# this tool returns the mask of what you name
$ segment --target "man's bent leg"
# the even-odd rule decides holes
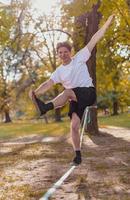
[[[65,90],[61,93],[53,100],[52,101],[52,102],[54,106],[54,108],[56,108],[64,106],[65,103],[70,99],[74,101],[77,101],[76,95],[75,95],[74,91],[70,89],[67,89]]]
[[[77,101],[75,93],[74,94],[73,90],[69,89],[66,89],[53,100],[51,102],[47,103],[46,104],[36,97],[35,93],[32,90],[32,93],[30,95],[37,109],[40,114],[41,115],[42,115],[49,111],[50,110],[52,110],[54,108],[61,107],[70,99]]]
[[[71,127],[71,133],[73,145],[73,147],[75,151],[76,156],[75,157],[73,161],[74,164],[80,164],[82,160],[81,159],[80,139],[79,129],[80,127],[80,119],[76,113],[74,113],[72,114]]]

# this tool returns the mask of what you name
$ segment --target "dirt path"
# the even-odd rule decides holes
[[[56,192],[51,199],[58,200],[62,199],[63,200],[130,200],[130,130],[121,128],[111,127],[101,128],[102,133],[97,138],[96,136],[90,137],[86,134],[84,137],[83,149],[82,153],[83,157],[83,162],[81,166],[75,169],[72,174]],[[0,141],[0,200],[38,200],[48,188],[49,188],[66,172],[73,157],[73,151],[69,140],[63,137],[59,138],[45,138],[37,135],[33,135],[30,137],[22,138],[18,138],[8,141]]]

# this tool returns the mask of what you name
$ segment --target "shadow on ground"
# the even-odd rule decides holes
[[[108,129],[103,129],[99,136],[93,136],[85,135],[82,150],[83,162],[81,166],[77,167],[60,188],[55,193],[52,198],[58,200],[60,199],[65,200],[89,200],[87,199],[96,200],[128,200],[130,195],[130,160],[129,156],[130,150],[130,130],[117,128],[119,129],[106,128]],[[21,140],[19,139],[12,140],[7,142],[1,143],[0,154],[0,169],[1,174],[0,181],[0,200],[7,200],[11,195],[11,200],[24,200],[22,199],[31,200],[36,200],[40,198],[68,169],[73,156],[73,151],[70,143],[70,139],[64,137],[56,138],[54,140],[47,142],[43,138],[35,137],[32,141],[32,137],[27,137]],[[26,143],[27,141],[31,143]]]

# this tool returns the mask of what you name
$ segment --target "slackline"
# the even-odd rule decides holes
[[[78,164],[76,167],[76,165],[72,165],[62,177],[44,194],[45,195],[38,200],[48,200],[56,190],[57,189],[58,189],[67,178],[73,171],[77,166],[78,168]],[[82,143],[84,131],[86,123],[89,123],[90,121],[90,115],[88,115],[89,113],[89,108],[92,107],[96,107],[94,106],[89,106],[89,107],[87,106],[84,112],[83,121],[82,119],[83,123],[80,135],[80,148],[82,145]]]

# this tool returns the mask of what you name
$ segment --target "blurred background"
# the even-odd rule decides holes
[[[68,40],[73,44],[73,54],[86,45],[93,35],[103,24],[111,14],[115,13],[115,20],[107,32],[102,40],[98,43],[97,47],[93,50],[92,55],[88,63],[89,71],[94,80],[94,84],[97,90],[97,109],[93,109],[91,112],[92,123],[89,131],[93,133],[98,133],[98,123],[102,125],[108,124],[111,125],[130,127],[129,119],[130,107],[130,19],[130,0],[102,0],[104,1],[96,0],[50,0],[46,1],[42,0],[1,0],[0,3],[0,117],[1,131],[4,123],[11,123],[15,124],[24,123],[47,123],[58,122],[68,120],[67,114],[68,104],[61,109],[55,111],[51,111],[40,120],[33,105],[28,96],[29,90],[37,87],[43,82],[49,78],[51,74],[60,63],[56,54],[56,46],[57,42]],[[56,85],[43,96],[40,98],[45,101],[49,101],[62,91],[63,89],[60,85]]]
[[[73,55],[86,45],[93,35],[105,22],[111,14],[115,13],[115,19],[107,31],[102,39],[92,51],[92,55],[87,64],[91,76],[97,91],[97,108],[93,107],[90,111],[89,125],[85,127],[87,134],[84,134],[84,139],[82,151],[83,157],[83,165],[70,176],[54,195],[53,199],[77,200],[78,199],[111,199],[115,200],[119,199],[124,200],[130,199],[130,113],[130,0],[0,0],[0,200],[38,200],[65,172],[70,164],[73,156],[73,151],[69,134],[70,130],[70,121],[68,117],[68,103],[62,108],[48,112],[45,116],[39,117],[32,102],[28,97],[29,90],[37,88],[40,84],[48,79],[53,71],[60,65],[56,52],[56,43],[67,40],[73,45]],[[49,101],[60,93],[64,88],[60,85],[55,85],[52,89],[45,93],[41,98],[45,102]]]

